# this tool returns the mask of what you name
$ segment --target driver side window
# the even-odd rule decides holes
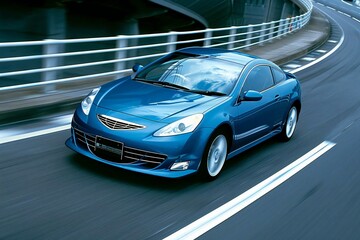
[[[244,93],[250,90],[261,92],[273,86],[274,84],[272,74],[269,66],[258,66],[254,68],[253,68],[247,77],[244,84],[242,89],[242,93]]]

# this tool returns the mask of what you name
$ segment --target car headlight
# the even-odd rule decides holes
[[[83,111],[85,115],[88,115],[90,111],[91,107],[96,96],[100,89],[100,87],[98,88],[93,89],[81,103],[81,106]]]
[[[198,126],[201,121],[203,117],[203,114],[196,114],[184,118],[170,124],[162,128],[154,133],[154,136],[161,137],[167,136],[171,136],[183,134],[191,132]]]

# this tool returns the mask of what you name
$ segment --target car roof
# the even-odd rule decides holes
[[[177,51],[178,52],[190,54],[202,55],[206,56],[210,56],[225,60],[237,63],[243,65],[245,65],[250,62],[256,59],[260,59],[261,58],[255,56],[243,53],[238,51],[222,49],[214,48],[194,47],[187,47],[189,48],[184,48]]]

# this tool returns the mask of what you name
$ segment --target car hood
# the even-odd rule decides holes
[[[210,107],[217,103],[221,97],[209,96],[173,89],[142,82],[134,81],[129,79],[115,83],[113,86],[107,85],[105,92],[101,91],[94,105],[114,111],[132,115],[154,121],[161,121],[165,119],[187,110],[189,111],[187,114],[203,113]],[[195,110],[192,113],[191,110]]]

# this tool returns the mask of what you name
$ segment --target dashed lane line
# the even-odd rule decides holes
[[[308,61],[310,62],[311,61],[317,60],[315,59],[317,58],[309,57],[305,57],[301,58],[301,60]]]
[[[321,53],[326,53],[328,51],[320,49],[319,49],[315,51]]]
[[[339,13],[346,16],[351,18],[352,16],[348,14],[341,11],[338,11]]]
[[[284,67],[294,69],[301,67],[301,65],[297,64],[286,64],[288,65],[284,65]]]
[[[291,71],[289,72],[294,73],[296,73],[312,66],[322,61],[331,55],[338,49],[340,48],[340,47],[343,43],[345,38],[344,31],[340,25],[339,26],[339,27],[341,31],[341,37],[339,41],[338,42],[337,41],[333,40],[329,40],[329,42],[332,41],[332,43],[336,43],[338,44],[328,52],[322,56],[312,62],[309,63],[305,65]],[[333,19],[332,17],[325,13],[329,18]]]
[[[360,23],[360,20],[354,17],[352,17],[352,19]]]
[[[350,6],[354,6],[353,5],[349,3],[344,1],[345,0],[342,0],[342,2]]]
[[[39,136],[57,132],[70,129],[70,124],[66,124],[68,125],[64,125],[57,127],[41,130],[28,133],[21,134],[13,136],[3,137],[0,140],[0,144],[16,141]],[[301,71],[323,60],[329,56],[334,52],[340,47],[344,40],[344,34],[342,34],[342,37],[336,46],[330,51],[326,54],[310,63],[303,66],[296,64],[290,64],[283,66],[285,67],[293,69],[288,72],[295,73]],[[329,42],[336,43],[338,42],[334,40],[329,40]],[[360,20],[359,20],[355,18],[351,18],[356,21],[360,22]],[[323,51],[327,52],[324,50],[316,50],[319,52]],[[322,5],[324,4],[319,4]]]

